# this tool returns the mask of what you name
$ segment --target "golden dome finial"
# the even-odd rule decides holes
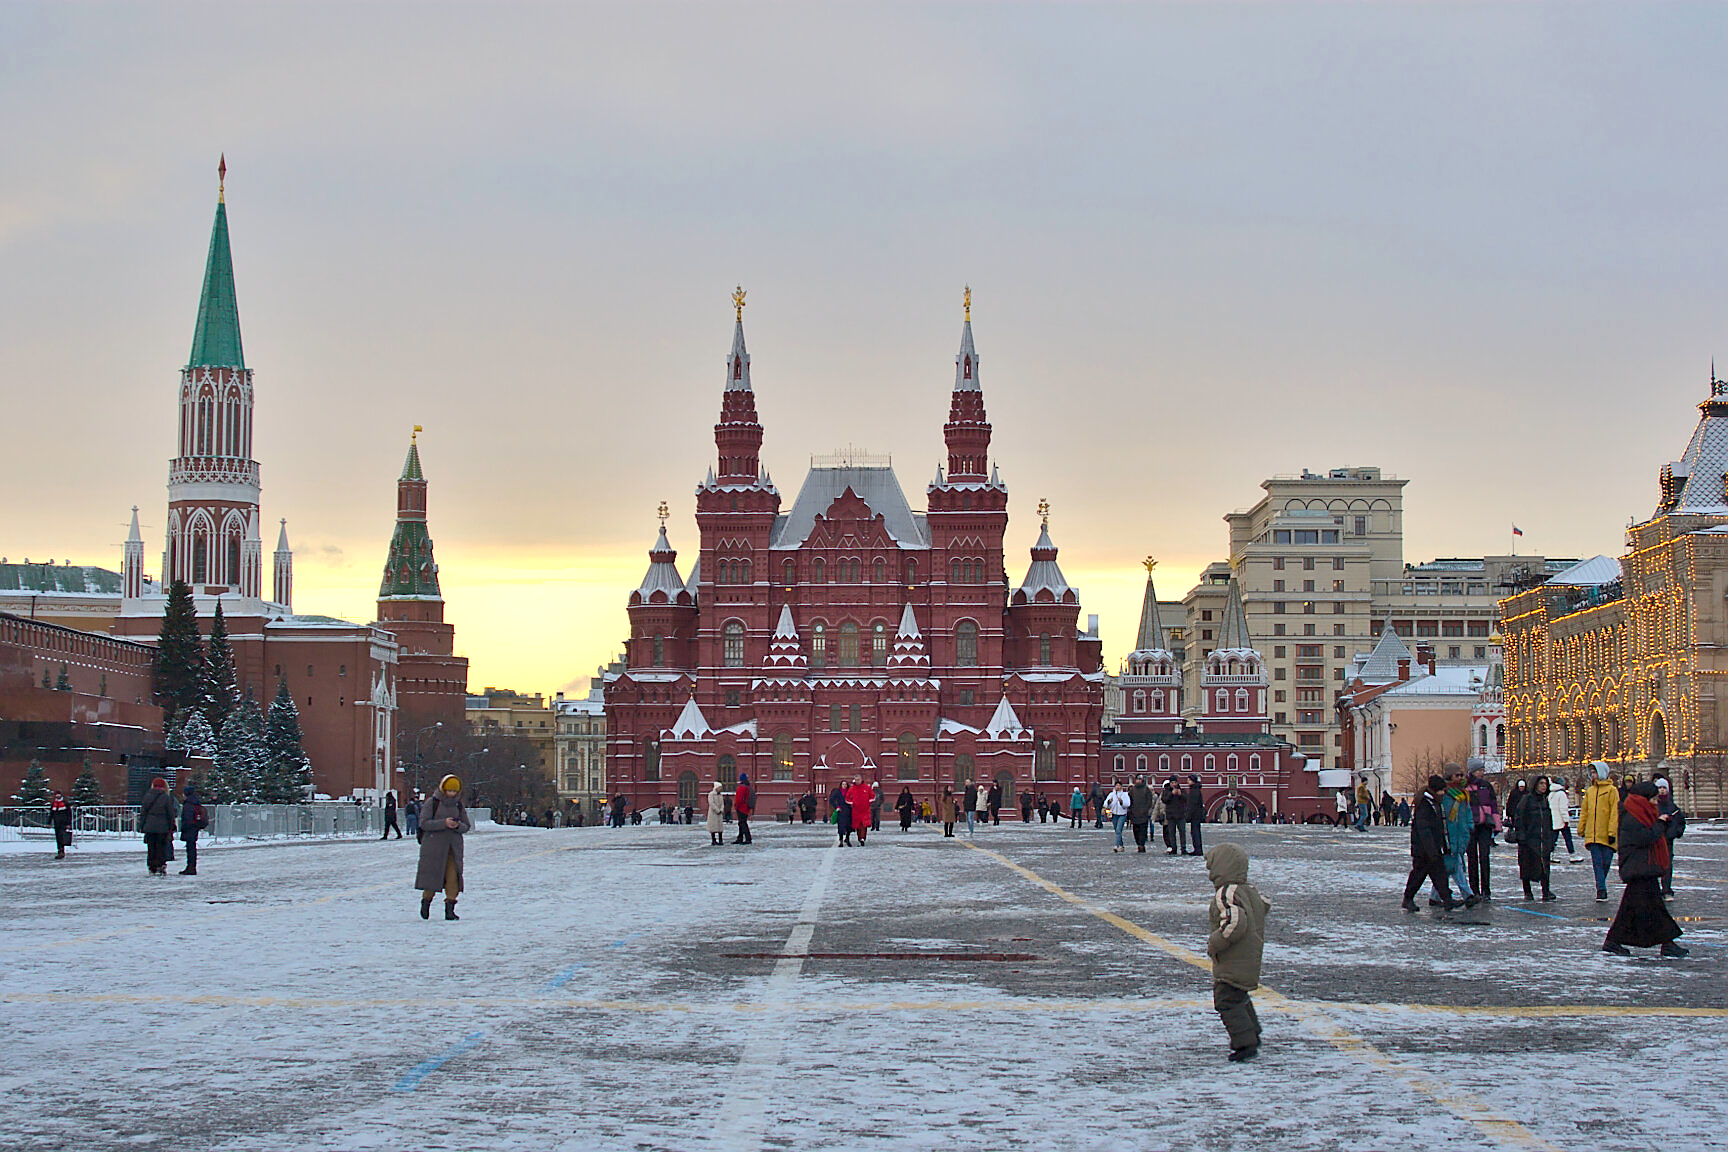
[[[965,322],[970,323],[970,313],[971,291],[969,285],[964,287],[963,296],[963,306]]]
[[[1150,576],[1158,564],[1156,560],[1153,556],[1148,556],[1143,560],[1143,565]]]
[[[741,322],[742,314],[742,310],[745,305],[746,292],[741,286],[737,286],[731,295],[731,299],[735,307],[735,316],[737,321]]]
[[[1047,529],[1050,509],[1050,505],[1047,499],[1041,499],[1037,509],[1042,521],[1042,526]]]

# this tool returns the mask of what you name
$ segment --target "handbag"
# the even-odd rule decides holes
[[[1502,833],[1504,842],[1510,844],[1516,844],[1519,840],[1518,825],[1514,822],[1505,824]]]

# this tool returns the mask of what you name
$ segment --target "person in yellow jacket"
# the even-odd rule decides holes
[[[1598,760],[1592,764],[1595,776],[1580,798],[1579,832],[1591,857],[1595,880],[1597,901],[1607,901],[1606,877],[1615,855],[1620,812],[1620,794],[1617,785],[1609,779],[1609,765]]]

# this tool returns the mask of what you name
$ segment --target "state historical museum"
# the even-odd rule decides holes
[[[1024,580],[1012,586],[1006,571],[1007,491],[988,455],[991,438],[967,307],[945,429],[948,463],[926,490],[927,511],[914,513],[888,460],[850,455],[814,461],[789,512],[759,458],[763,441],[744,338],[741,291],[715,435],[718,463],[696,490],[700,548],[687,580],[662,526],[641,585],[629,597],[630,632],[624,669],[605,679],[609,785],[639,808],[664,803],[696,804],[715,776],[729,786],[743,770],[756,785],[763,819],[809,788],[819,795],[855,773],[880,782],[890,802],[903,782],[922,800],[972,779],[1002,782],[1007,804],[1029,787],[1056,799],[1097,778],[1103,698],[1100,639],[1079,627],[1080,599],[1060,570],[1046,524],[1039,533]]]

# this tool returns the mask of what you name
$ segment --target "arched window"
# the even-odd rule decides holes
[[[1125,757],[1121,754],[1117,754],[1114,759],[1114,768],[1119,773],[1125,769]]]
[[[1228,690],[1221,689],[1216,692],[1216,711],[1220,713],[1227,713],[1230,709],[1229,694]]]
[[[885,623],[878,621],[872,625],[871,648],[871,665],[878,667],[886,666],[888,649]]]
[[[775,734],[773,741],[774,767],[773,779],[780,781],[789,781],[793,779],[795,763],[794,756],[794,738],[791,732],[783,731]]]
[[[737,769],[735,757],[729,754],[723,754],[717,760],[717,778],[724,785],[734,785],[737,781]]]
[[[644,779],[648,781],[658,781],[660,777],[660,744],[658,740],[649,739],[646,743],[644,751],[644,762],[645,768]]]
[[[1052,648],[1051,637],[1049,633],[1041,633],[1039,639],[1039,666],[1048,666],[1052,665]]]
[[[196,530],[193,538],[192,561],[192,584],[206,583],[208,579],[209,542],[207,534],[201,530]]]
[[[699,782],[697,774],[692,771],[685,771],[678,777],[678,801],[681,806],[693,806],[697,803],[699,796]],[[573,782],[576,778],[573,772],[568,779]]]
[[[1137,690],[1133,693],[1132,706],[1132,711],[1136,713],[1144,713],[1146,704],[1146,694],[1144,690]]]
[[[917,561],[909,559],[906,563],[906,581],[909,586],[917,584]]]
[[[813,583],[820,584],[826,583],[826,568],[825,561],[821,558],[816,558],[813,562]]]
[[[1057,777],[1057,762],[1055,742],[1051,739],[1043,739],[1038,741],[1035,747],[1035,779],[1041,781],[1054,781]]]
[[[1164,692],[1160,689],[1153,689],[1150,699],[1152,711],[1156,713],[1162,713],[1164,709]]]
[[[789,558],[784,560],[782,565],[783,579],[783,584],[789,588],[796,584],[796,580],[795,574],[796,570],[795,562]]]
[[[957,648],[956,663],[961,666],[976,666],[978,662],[978,625],[972,620],[961,620],[956,627],[956,638]]]
[[[738,566],[738,582],[745,584],[753,583],[751,562],[747,559],[741,562]]]
[[[241,581],[241,538],[236,532],[228,537],[226,552],[227,568],[223,578],[225,583],[237,586]]]
[[[1170,757],[1166,754],[1161,754],[1159,758],[1159,771],[1161,775],[1167,775],[1170,770]]]
[[[1238,769],[1238,756],[1235,754],[1229,754],[1227,757],[1227,770],[1234,774]]]
[[[817,621],[812,627],[810,660],[813,668],[823,668],[827,666],[827,633],[826,624]]]
[[[859,663],[859,631],[856,623],[848,621],[841,625],[839,640],[838,663],[840,667],[857,667]]]
[[[885,561],[879,557],[874,560],[873,569],[873,582],[877,583],[881,583],[885,582]]]
[[[723,667],[743,667],[745,651],[744,644],[744,626],[741,622],[735,620],[726,622],[723,628]]]
[[[914,781],[919,778],[919,762],[918,739],[914,733],[906,732],[898,737],[897,776],[898,780]]]
[[[652,639],[652,666],[657,667],[663,667],[665,663],[664,635],[660,633],[655,633]]]
[[[1211,754],[1207,754],[1204,759],[1204,769],[1209,773],[1216,771],[1216,763],[1215,756]]]
[[[1261,759],[1260,755],[1256,753],[1251,755],[1249,761],[1250,771],[1257,774],[1261,771]]]
[[[950,579],[952,583],[958,584],[962,582],[962,561],[956,560],[951,561],[951,568]]]
[[[1238,689],[1235,694],[1236,711],[1243,713],[1249,712],[1249,704],[1248,693],[1246,689]]]
[[[1142,774],[1146,772],[1148,765],[1147,757],[1143,754],[1136,757],[1136,771]]]
[[[962,785],[971,782],[975,776],[975,766],[973,756],[967,753],[956,754],[955,761],[956,783]]]
[[[1190,773],[1192,769],[1192,757],[1187,754],[1183,754],[1181,758],[1181,769],[1183,773]]]

